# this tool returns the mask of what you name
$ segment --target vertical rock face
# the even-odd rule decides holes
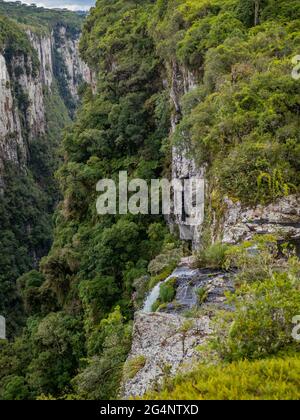
[[[40,79],[44,86],[50,89],[53,82],[53,61],[52,57],[53,41],[53,32],[50,36],[42,35],[38,35],[33,32],[29,30],[26,32],[29,38],[32,45],[37,53],[40,65]]]
[[[15,105],[11,85],[11,80],[4,56],[0,53],[0,174],[3,169],[3,161],[8,160],[17,163],[24,159],[26,152],[21,130],[21,125],[17,109]],[[0,188],[3,188],[3,183],[0,175],[0,178]]]
[[[300,218],[299,220],[300,208],[299,197],[295,196],[290,196],[279,199],[275,202],[266,206],[246,207],[239,202],[234,202],[226,197],[223,200],[225,210],[222,220],[218,220],[214,217],[211,225],[212,237],[212,241],[220,241],[233,244],[252,238],[256,234],[275,234],[282,238],[290,238],[293,240],[298,240],[300,236]],[[197,87],[197,77],[187,69],[173,61],[169,69],[170,79],[170,97],[172,101],[174,110],[172,116],[171,124],[173,133],[175,132],[177,124],[181,121],[183,115],[182,104],[182,97]],[[172,146],[172,178],[187,179],[195,177],[200,179],[198,188],[201,188],[201,180],[203,186],[207,187],[207,182],[205,179],[205,167],[197,167],[192,152],[189,147],[189,138],[182,144]],[[171,227],[178,226],[181,240],[191,241],[194,249],[199,249],[201,246],[201,228],[203,224],[205,216],[203,207],[203,212],[196,214],[196,223],[193,225],[188,225],[182,217],[174,216],[169,220]],[[205,198],[209,203],[210,198],[206,193]]]
[[[171,66],[171,76],[170,97],[174,107],[174,111],[171,118],[171,122],[172,132],[174,133],[177,125],[180,121],[182,117],[182,107],[181,102],[183,95],[196,88],[197,84],[197,79],[194,74],[184,67],[180,66],[174,61]],[[201,195],[199,190],[204,188],[204,183],[205,167],[197,168],[188,145],[188,143],[179,147],[175,145],[172,148],[172,178],[184,180],[195,178],[199,179],[199,181],[193,190],[191,200],[195,202],[196,188]],[[184,217],[176,216],[169,222],[178,226],[181,239],[192,241],[194,249],[199,246],[200,238],[199,231],[204,219],[204,205],[203,208],[196,216],[195,221],[191,226]]]
[[[67,32],[65,27],[62,26],[58,28],[56,35],[56,41],[57,51],[61,56],[64,62],[68,77],[67,78],[68,88],[73,98],[78,99],[77,95],[77,91],[80,84],[83,81],[90,83],[91,81],[91,73],[88,67],[81,59],[79,53],[79,38],[73,38],[67,35]]]
[[[45,91],[51,93],[56,73],[62,74],[65,82],[64,89],[76,104],[78,100],[77,90],[83,80],[91,84],[92,75],[85,63],[80,59],[78,47],[79,41],[79,35],[69,35],[63,26],[55,29],[58,35],[56,37],[53,31],[48,34],[42,34],[27,30],[26,34],[33,48],[34,54],[17,53],[8,57],[0,53],[0,188],[3,188],[3,172],[4,162],[8,161],[21,166],[26,163],[28,152],[28,143],[33,139],[45,134],[47,129],[45,102]],[[56,60],[59,53],[59,62]]]
[[[24,124],[28,134],[29,139],[33,138],[45,133],[46,125],[45,108],[43,94],[43,79],[41,73],[35,73],[34,66],[31,58],[20,55],[21,56],[13,57],[11,64],[11,70],[14,83],[18,88],[18,92],[19,98],[17,98],[18,102],[19,110],[24,113]]]

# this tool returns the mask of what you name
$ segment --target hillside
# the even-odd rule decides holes
[[[62,161],[56,174],[62,196],[54,215],[55,227],[51,249],[34,270],[24,274],[28,265],[15,273],[26,321],[23,332],[0,347],[0,399],[112,399],[129,397],[167,399],[299,399],[300,389],[298,318],[300,314],[300,199],[299,195],[300,177],[300,82],[291,74],[300,48],[300,4],[293,0],[99,0],[84,22],[80,45],[81,57],[95,77],[82,88],[82,102],[73,122],[62,138]],[[196,223],[189,225],[186,215],[128,214],[97,214],[96,204],[100,189],[95,187],[100,179],[118,180],[119,171],[127,171],[129,180],[171,178],[186,180],[197,176],[196,189],[204,185],[204,212],[196,213]],[[30,57],[33,53],[20,34],[19,51]],[[9,16],[28,24],[22,12]],[[37,14],[32,17],[38,25],[46,18]],[[54,34],[56,25],[50,16]]]
[[[89,78],[89,70],[79,57],[78,42],[83,19],[72,13],[54,13],[41,8],[41,15],[36,19],[31,7],[1,2],[0,7],[0,184],[1,191],[0,240],[1,259],[0,264],[0,313],[8,319],[7,331],[10,337],[19,328],[24,319],[20,296],[16,289],[16,281],[18,277],[38,265],[39,259],[49,251],[52,239],[52,213],[59,199],[58,187],[54,177],[54,172],[58,165],[59,157],[57,148],[60,143],[62,129],[69,124],[79,101],[77,90],[84,80]]]

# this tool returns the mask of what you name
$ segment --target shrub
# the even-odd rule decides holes
[[[160,288],[160,296],[159,296],[162,303],[167,303],[172,302],[175,296],[175,289],[176,279],[171,279],[164,283],[162,284]]]
[[[247,241],[241,244],[233,246],[227,249],[225,257],[225,267],[228,269],[232,268],[234,269],[238,269],[238,273],[236,277],[237,281],[241,282],[245,281],[249,282],[254,281],[263,280],[269,276],[271,268],[275,263],[278,252],[277,240],[275,236],[269,235],[260,236],[256,235],[251,241]]]
[[[266,357],[277,353],[282,350],[297,345],[292,337],[292,333],[293,325],[292,320],[295,315],[299,314],[300,308],[300,281],[299,276],[294,274],[294,269],[291,268],[285,272],[279,273],[273,273],[272,277],[266,280],[243,285],[229,300],[235,307],[235,311],[222,317],[222,323],[219,318],[217,321],[216,336],[214,346],[221,358],[231,361],[238,360],[246,358],[251,359],[256,359]]]
[[[218,268],[222,268],[225,262],[225,258],[226,252],[228,248],[228,245],[220,243],[216,243],[211,245],[211,246],[204,250],[199,253],[197,258],[199,267],[203,267]]]
[[[275,358],[259,361],[241,361],[222,366],[209,366],[201,365],[190,374],[177,376],[175,379],[168,380],[160,391],[146,394],[142,399],[167,400],[298,400],[300,396],[299,383],[300,359],[296,355],[284,358]]]
[[[207,300],[209,292],[208,291],[206,287],[201,287],[196,290],[196,291],[198,299],[198,304],[201,305]]]
[[[124,366],[123,373],[123,377],[124,381],[128,381],[129,379],[133,379],[136,375],[145,365],[147,360],[145,356],[143,355],[139,355],[127,361]]]

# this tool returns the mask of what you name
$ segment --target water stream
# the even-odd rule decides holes
[[[193,277],[197,274],[199,270],[191,269],[188,267],[180,267],[175,269],[173,273],[163,281],[159,282],[152,290],[148,295],[146,299],[143,307],[142,312],[148,313],[152,312],[152,308],[153,304],[157,301],[159,297],[160,289],[161,285],[166,282],[172,278],[187,280]]]
[[[217,305],[222,304],[224,293],[227,290],[233,290],[233,285],[231,280],[226,273],[219,270],[201,269],[193,269],[187,266],[182,266],[175,269],[172,274],[163,281],[159,282],[151,291],[146,298],[142,311],[146,313],[151,313],[153,305],[159,298],[160,290],[161,285],[171,279],[177,278],[176,287],[176,294],[175,301],[183,311],[198,305],[198,296],[197,292],[200,287],[208,290],[207,302],[216,304]],[[171,313],[181,311],[171,303],[168,306],[167,311]]]

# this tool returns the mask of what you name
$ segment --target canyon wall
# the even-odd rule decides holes
[[[79,41],[79,35],[71,36],[63,26],[59,26],[47,34],[40,34],[30,30],[25,31],[36,55],[32,55],[21,53],[10,55],[0,52],[0,184],[3,188],[3,167],[5,160],[22,167],[26,165],[29,149],[30,140],[45,134],[47,130],[47,118],[45,106],[45,94],[51,94],[54,84],[58,85],[63,102],[68,97],[72,99],[75,106],[78,101],[78,88],[82,82],[91,83],[91,73],[85,63],[80,59],[78,47]],[[64,92],[60,91],[63,86]]]

